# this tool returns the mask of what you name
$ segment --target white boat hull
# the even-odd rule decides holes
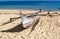
[[[28,27],[32,26],[38,21],[39,17],[37,17],[30,22],[26,24],[23,24],[24,29],[25,28],[29,28]]]
[[[32,18],[33,17],[28,17],[21,14],[22,19],[21,17],[22,23],[24,28],[27,28],[35,24],[40,17],[38,16],[36,16]]]

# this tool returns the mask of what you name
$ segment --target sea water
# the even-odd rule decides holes
[[[0,1],[0,9],[29,9],[36,10],[40,9],[45,10],[60,10],[60,1]]]

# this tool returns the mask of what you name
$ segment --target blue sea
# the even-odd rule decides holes
[[[36,10],[40,9],[45,10],[60,10],[60,1],[0,1],[0,9],[29,9]]]

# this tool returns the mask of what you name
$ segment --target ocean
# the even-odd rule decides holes
[[[46,10],[60,10],[60,1],[0,1],[0,9],[26,9],[39,10],[39,9]]]

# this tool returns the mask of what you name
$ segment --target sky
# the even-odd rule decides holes
[[[60,0],[0,0],[1,1],[60,1]]]

